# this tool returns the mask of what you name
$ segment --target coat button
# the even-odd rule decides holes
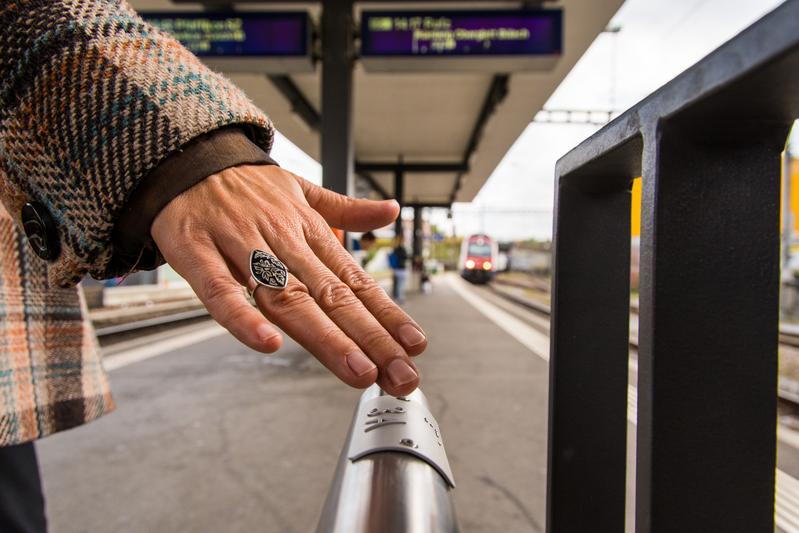
[[[60,241],[56,226],[48,210],[40,203],[34,202],[25,204],[22,209],[21,218],[24,230],[29,243],[36,254],[41,258],[48,261],[52,261],[58,258],[60,254]]]

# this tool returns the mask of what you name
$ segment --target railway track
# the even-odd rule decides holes
[[[149,334],[179,326],[210,319],[210,315],[205,308],[200,308],[157,316],[97,327],[95,329],[95,333],[101,346],[112,344],[145,334]]]
[[[538,286],[528,285],[523,283],[509,282],[502,280],[494,280],[488,287],[492,293],[503,299],[532,311],[548,319],[551,313],[550,306],[498,288],[497,285],[526,289],[541,290]],[[799,416],[799,382],[787,378],[781,377],[779,381],[778,394],[779,400],[791,405]],[[779,335],[779,345],[794,348],[799,347],[799,326],[788,324],[780,324]],[[637,335],[631,335],[629,341],[630,348],[637,352],[638,346]],[[638,309],[631,305],[631,315],[637,315]]]

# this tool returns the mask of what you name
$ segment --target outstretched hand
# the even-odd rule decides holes
[[[189,282],[212,316],[245,345],[262,352],[272,353],[282,345],[282,336],[270,320],[307,349],[340,379],[351,386],[362,388],[375,382],[392,395],[408,394],[419,385],[418,371],[409,356],[419,355],[428,345],[421,328],[389,298],[383,289],[358,265],[333,235],[330,226],[352,231],[365,231],[385,226],[399,216],[399,205],[393,200],[379,202],[348,198],[317,186],[276,166],[244,166],[228,169],[209,177],[172,200],[160,213],[152,225],[151,234],[167,262]],[[249,260],[252,249],[263,250],[278,257],[289,268],[288,286],[281,290],[262,287],[253,293],[260,312],[251,306],[242,288],[250,278]]]

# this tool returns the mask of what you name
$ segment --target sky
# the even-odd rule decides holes
[[[548,101],[544,108],[571,109],[626,110],[780,4],[783,0],[627,0],[608,25],[620,29],[617,33],[601,33]],[[473,202],[454,204],[452,219],[447,218],[445,210],[430,210],[429,219],[449,234],[488,233],[502,240],[551,238],[554,169],[556,160],[599,128],[582,125],[531,123],[513,145],[488,180]],[[321,183],[321,166],[281,135],[276,141],[272,155],[285,167],[295,171],[317,183]]]

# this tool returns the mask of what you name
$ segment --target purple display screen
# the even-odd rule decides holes
[[[562,10],[551,10],[455,11],[363,11],[361,17],[361,56],[434,56],[504,56],[527,55],[556,55],[562,52]]]
[[[171,34],[196,55],[209,57],[272,56],[304,56],[309,54],[309,25],[307,12],[251,13],[246,12],[224,13],[174,13],[152,12],[140,14],[146,21]]]

